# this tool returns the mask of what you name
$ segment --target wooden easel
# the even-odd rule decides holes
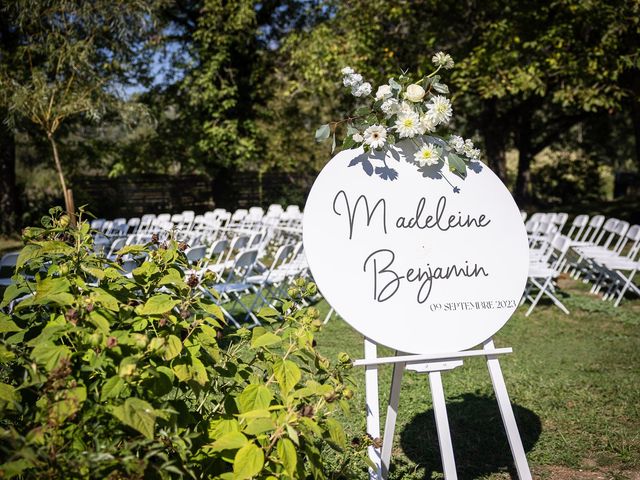
[[[522,442],[518,430],[501,369],[497,356],[512,352],[512,348],[496,348],[491,337],[483,343],[483,348],[450,353],[415,355],[397,355],[390,357],[377,357],[377,344],[365,338],[364,346],[365,358],[354,362],[354,366],[365,366],[365,374],[367,415],[367,433],[374,439],[380,437],[380,427],[378,365],[393,364],[393,373],[381,448],[369,447],[369,457],[376,466],[376,470],[370,469],[370,480],[385,480],[388,474],[400,396],[401,381],[405,368],[429,374],[429,379],[436,425],[444,473],[446,480],[457,480],[457,475],[444,394],[441,378],[441,372],[461,366],[464,358],[485,355],[489,372],[519,479],[524,480],[532,479]]]

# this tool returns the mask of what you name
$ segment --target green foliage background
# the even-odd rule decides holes
[[[637,171],[640,146],[640,3],[636,0],[561,0],[512,3],[504,0],[447,2],[439,0],[354,1],[321,0],[238,1],[206,0],[141,0],[127,5],[129,16],[142,15],[148,29],[120,23],[114,34],[105,34],[102,21],[92,21],[74,34],[100,40],[94,53],[69,51],[69,65],[82,58],[93,97],[90,111],[101,115],[70,114],[58,134],[63,168],[73,178],[75,172],[116,175],[144,173],[202,173],[217,178],[244,171],[263,173],[270,170],[315,173],[323,166],[331,154],[315,144],[312,133],[317,126],[349,113],[357,105],[340,83],[339,69],[349,64],[376,85],[405,69],[417,74],[427,71],[432,53],[441,50],[451,53],[457,63],[450,85],[454,100],[455,128],[482,146],[486,162],[508,182],[521,203],[556,201],[543,184],[531,182],[539,159],[556,151],[577,152],[590,161],[611,167],[607,172]],[[58,4],[40,0],[14,0],[4,10],[0,40],[4,91],[15,94],[1,96],[2,116],[34,103],[21,93],[38,78],[28,68],[21,48],[40,52],[39,76],[55,58],[56,32],[49,24],[30,21],[23,12],[44,10]],[[47,145],[23,115],[14,115],[14,128],[0,133],[0,146],[17,141],[18,171],[51,163]],[[578,185],[568,191],[581,191],[595,183],[602,200],[603,170],[594,178],[593,170],[586,169],[572,181]],[[134,104],[144,106],[152,121],[123,122],[121,118]],[[26,191],[45,190],[46,184],[20,173]],[[109,11],[110,2],[92,2],[91,19]],[[63,2],[66,8],[88,14],[80,4]],[[73,109],[73,98],[59,100],[61,109]],[[67,69],[55,80],[64,84],[71,70]],[[510,167],[506,154],[514,153],[518,161]],[[26,40],[26,47],[16,48],[16,40]],[[572,202],[569,192],[560,200]]]

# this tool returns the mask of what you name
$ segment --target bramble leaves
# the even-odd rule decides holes
[[[338,449],[344,443],[334,415],[352,395],[344,386],[347,364],[340,361],[334,366],[314,349],[313,335],[321,325],[316,308],[303,306],[302,298],[317,293],[315,285],[297,278],[288,287],[289,297],[259,311],[265,327],[227,329],[222,312],[201,289],[189,287],[181,273],[189,268],[176,241],[168,239],[164,248],[133,248],[126,250],[142,259],[131,277],[95,253],[86,223],[61,230],[58,220],[51,217],[37,233],[37,248],[29,248],[16,277],[21,287],[8,288],[3,302],[16,302],[11,314],[0,314],[0,407],[6,427],[8,445],[25,446],[11,451],[13,462],[0,464],[0,470],[35,477],[43,474],[42,465],[52,466],[66,479],[81,470],[93,478],[115,477],[202,478],[307,478],[325,470],[324,459],[318,452],[321,445]],[[53,461],[41,447],[45,443],[57,452]],[[66,248],[59,243],[64,234]],[[32,290],[36,295],[22,296]]]

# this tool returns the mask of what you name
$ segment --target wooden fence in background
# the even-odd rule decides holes
[[[145,213],[178,213],[184,210],[194,210],[197,214],[219,207],[231,210],[253,206],[267,207],[272,203],[279,203],[284,205],[297,204],[302,208],[313,180],[313,175],[290,174],[281,172],[268,172],[262,176],[255,172],[222,172],[214,180],[204,175],[131,175],[126,177],[84,176],[73,178],[73,188],[76,206],[87,205],[86,209],[97,217],[110,218],[140,216]]]

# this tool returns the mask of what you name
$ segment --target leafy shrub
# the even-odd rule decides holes
[[[19,257],[15,284],[6,289],[1,307],[10,313],[0,313],[0,477],[51,478],[170,478],[174,477],[239,479],[254,478],[323,478],[329,473],[320,452],[328,445],[343,454],[342,469],[351,454],[335,412],[347,409],[351,391],[344,384],[350,361],[345,355],[334,365],[314,348],[314,333],[321,325],[316,308],[302,306],[302,295],[315,293],[315,285],[298,280],[289,291],[290,297],[276,309],[266,308],[259,313],[268,327],[225,329],[220,309],[211,300],[196,276],[183,276],[188,265],[183,245],[171,240],[163,244],[125,247],[119,255],[148,256],[127,278],[118,264],[94,253],[92,235],[85,221],[72,228],[57,209],[42,220],[43,227],[24,230],[25,247]]]

